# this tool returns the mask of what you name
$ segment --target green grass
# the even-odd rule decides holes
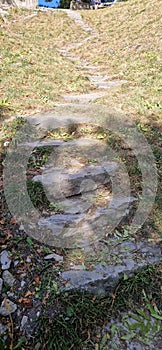
[[[136,274],[133,278],[125,279],[121,280],[114,292],[110,295],[103,295],[99,297],[95,297],[88,293],[71,292],[58,295],[51,293],[40,319],[38,320],[39,328],[38,338],[44,349],[51,350],[55,349],[66,350],[75,349],[79,350],[84,349],[95,349],[96,344],[101,345],[102,337],[102,329],[108,322],[112,318],[120,315],[121,311],[125,311],[127,313],[130,308],[136,315],[136,307],[145,316],[142,310],[144,305],[148,313],[148,318],[150,318],[149,310],[156,315],[158,320],[158,309],[161,309],[160,287],[161,283],[160,270],[162,268],[158,267],[149,267]],[[154,308],[150,309],[150,306],[153,301],[156,306],[156,313]],[[145,322],[141,315],[140,321],[141,325]],[[160,315],[159,320],[158,324],[160,324]],[[111,333],[109,337],[113,337]],[[156,330],[159,330],[158,325]],[[107,340],[106,344],[109,344]]]
[[[96,28],[99,34],[99,38],[95,38],[88,42],[77,50],[77,54],[83,59],[88,59],[90,63],[100,67],[100,71],[110,77],[110,80],[118,79],[127,81],[127,83],[113,90],[109,90],[108,95],[98,102],[103,103],[109,106],[112,106],[129,114],[131,118],[136,119],[138,115],[141,120],[159,123],[159,118],[161,114],[161,71],[160,67],[161,57],[160,30],[161,16],[157,9],[160,3],[156,0],[153,2],[145,0],[130,0],[130,1],[118,4],[117,6],[113,6],[102,11],[86,11],[82,12],[82,17],[91,27]],[[72,52],[76,52],[75,48]]]
[[[1,101],[5,101],[8,107],[8,111],[1,113],[2,117],[17,114],[27,114],[43,110],[47,110],[54,107],[61,98],[61,95],[70,92],[86,92],[90,85],[86,77],[78,71],[74,64],[63,57],[59,54],[58,49],[62,48],[72,41],[74,42],[78,40],[78,34],[81,39],[87,36],[82,30],[77,27],[73,21],[69,19],[67,15],[61,12],[55,13],[44,13],[38,11],[36,15],[29,20],[25,20],[25,16],[27,17],[32,11],[13,10],[10,11],[6,24],[4,22],[0,30],[1,62],[0,68],[1,72],[1,90],[0,97]]]

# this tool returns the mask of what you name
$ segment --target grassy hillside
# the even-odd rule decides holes
[[[32,17],[32,11],[12,10],[7,18],[7,22],[1,22],[2,26],[0,31],[1,59],[1,85],[0,100],[4,107],[9,107],[9,115],[29,113],[54,107],[55,103],[60,100],[62,94],[72,92],[86,92],[93,88],[86,77],[86,72],[78,69],[77,62],[71,62],[61,56],[57,50],[65,47],[68,43],[77,42],[88,35],[63,12],[39,12]],[[132,118],[139,118],[143,121],[150,119],[158,124],[161,111],[160,97],[161,93],[160,86],[160,61],[162,46],[160,41],[161,27],[161,21],[159,7],[159,1],[143,0],[131,0],[102,10],[94,11],[80,11],[85,22],[98,31],[99,37],[94,38],[78,48],[70,50],[81,59],[88,59],[92,65],[100,66],[100,71],[109,76],[110,80],[117,79],[125,80],[128,82],[115,90],[108,91],[107,97],[98,101],[129,113]]]
[[[73,63],[62,57],[57,50],[72,42],[78,42],[78,36],[82,39],[88,35],[76,26],[74,22],[67,17],[67,15],[59,11],[54,13],[48,12],[33,12],[31,11],[12,9],[6,19],[5,23],[1,21],[0,37],[1,57],[1,63],[0,67],[1,75],[1,83],[0,100],[3,107],[5,116],[8,108],[8,115],[23,114],[27,114],[43,110],[47,110],[54,107],[56,102],[60,99],[61,94],[72,92],[86,92],[89,82],[80,73]]]
[[[86,22],[96,28],[100,34],[99,37],[88,43],[86,47],[80,49],[80,54],[81,58],[89,59],[91,63],[102,67],[103,71],[113,79],[125,79],[129,83],[122,85],[124,86],[114,93],[109,92],[107,98],[102,101],[108,105],[113,104],[127,112],[127,111],[132,115],[147,117],[155,120],[159,120],[159,116],[161,112],[160,100],[161,92],[160,85],[161,81],[160,60],[162,52],[161,33],[161,27],[162,23],[159,8],[159,1],[143,0],[130,0],[127,2],[121,3],[103,10],[82,12],[83,17]]]

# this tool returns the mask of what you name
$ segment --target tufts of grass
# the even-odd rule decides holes
[[[29,179],[28,181],[27,179],[27,190],[31,200],[34,206],[40,209],[40,210],[44,208],[49,206],[49,202],[46,196],[43,186],[40,182],[33,182]]]
[[[101,332],[99,337],[98,334],[98,330],[100,333],[102,329],[112,317],[116,317],[122,311],[126,312],[130,309],[135,312],[137,307],[142,313],[142,306],[144,305],[148,308],[149,304],[155,305],[160,310],[162,303],[160,294],[161,282],[161,266],[156,266],[152,267],[148,267],[139,272],[132,278],[122,279],[111,295],[94,296],[86,292],[83,293],[75,291],[71,292],[65,292],[61,294],[51,293],[46,305],[43,309],[40,317],[38,320],[38,329],[37,340],[42,344],[43,348],[48,350],[57,349],[64,350],[75,349],[79,350],[84,349],[95,349],[95,344],[99,344],[101,339]],[[147,291],[142,293],[142,290]]]

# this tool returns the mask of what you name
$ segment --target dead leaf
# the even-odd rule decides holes
[[[42,302],[43,305],[46,305],[46,301],[49,297],[49,293],[46,293],[46,294],[43,299]]]
[[[10,223],[11,224],[16,224],[17,222],[18,221],[14,218],[11,218]]]
[[[4,218],[0,220],[0,224],[3,225],[5,224],[5,219]]]
[[[13,236],[11,232],[12,231],[7,231],[7,240]]]
[[[10,312],[12,309],[8,302],[6,296],[4,299],[4,304],[7,310]]]
[[[30,296],[33,295],[33,291],[32,293],[30,290],[28,290],[25,295],[25,299],[26,298]]]
[[[25,308],[29,308],[27,309],[32,308],[33,304],[32,299],[28,298],[21,298],[17,301],[21,304],[24,304]]]
[[[39,276],[35,276],[34,279],[35,282],[39,284],[41,284],[41,281]]]

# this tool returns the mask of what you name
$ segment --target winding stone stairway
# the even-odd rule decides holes
[[[81,247],[92,260],[97,256],[97,262],[88,269],[77,263],[70,264],[60,276],[61,289],[66,290],[78,288],[84,290],[97,294],[109,292],[113,289],[121,277],[125,275],[128,276],[150,263],[160,262],[161,256],[161,251],[158,245],[143,241],[137,240],[128,234],[127,238],[114,236],[113,231],[117,224],[124,218],[126,221],[134,204],[138,202],[138,199],[128,194],[128,189],[124,171],[119,162],[108,160],[106,156],[106,146],[103,141],[83,138],[66,142],[58,140],[52,140],[40,142],[41,146],[48,147],[49,145],[54,147],[54,152],[40,175],[33,177],[33,182],[41,182],[50,201],[56,203],[61,209],[61,213],[56,213],[49,216],[40,218],[38,222],[38,226],[41,231],[50,232],[50,237],[53,237],[53,245],[54,245],[74,250]],[[91,164],[95,155],[95,164]],[[89,160],[90,164],[85,163],[85,159]],[[112,195],[114,185],[115,189]]]
[[[49,201],[58,205],[62,213],[56,213],[49,216],[41,216],[36,214],[32,224],[32,214],[28,217],[27,233],[33,237],[51,246],[72,249],[81,248],[96,262],[89,267],[77,263],[65,264],[65,271],[60,274],[61,289],[73,289],[77,288],[98,294],[110,291],[124,275],[131,275],[148,264],[161,261],[161,251],[158,244],[134,237],[130,232],[118,236],[113,233],[115,228],[121,221],[126,225],[133,206],[139,203],[139,199],[131,196],[129,182],[129,177],[124,166],[119,163],[111,153],[106,144],[101,140],[83,138],[66,142],[59,140],[51,140],[41,141],[41,135],[39,140],[29,142],[20,146],[32,151],[36,147],[53,147],[53,152],[41,175],[34,176],[33,181],[42,183]],[[84,123],[89,123],[104,127],[107,123],[105,118],[109,113],[109,123],[108,128],[117,131],[121,129],[117,127],[117,121],[124,128],[136,132],[129,119],[125,120],[119,116],[114,118],[113,113],[88,103],[107,94],[107,90],[125,82],[126,81],[110,81],[108,76],[99,74],[99,67],[93,66],[88,62],[82,61],[77,57],[70,54],[71,49],[83,45],[86,41],[98,36],[97,32],[84,23],[78,11],[63,10],[90,36],[78,43],[73,43],[59,51],[67,59],[79,62],[78,68],[89,71],[89,78],[93,86],[93,92],[86,94],[64,96],[65,103],[56,107],[53,111],[43,113],[26,118],[33,127],[37,129],[40,135],[52,129],[62,127],[67,128]],[[139,150],[135,148],[137,156]],[[127,132],[124,136],[126,139]]]
[[[43,170],[42,174],[34,177],[32,181],[37,181],[41,182],[46,192],[47,197],[50,201],[58,204],[62,209],[63,213],[52,215],[51,217],[39,220],[39,225],[52,230],[54,236],[60,238],[60,245],[70,248],[75,247],[88,246],[104,236],[105,231],[109,228],[114,227],[128,211],[128,206],[138,199],[129,196],[129,187],[126,181],[124,171],[118,162],[108,160],[106,154],[106,145],[101,141],[82,138],[78,140],[68,142],[64,142],[58,147],[47,167]],[[95,158],[95,165],[84,163],[92,163]],[[82,161],[78,161],[78,157],[82,157]],[[115,187],[111,192],[111,188]]]

